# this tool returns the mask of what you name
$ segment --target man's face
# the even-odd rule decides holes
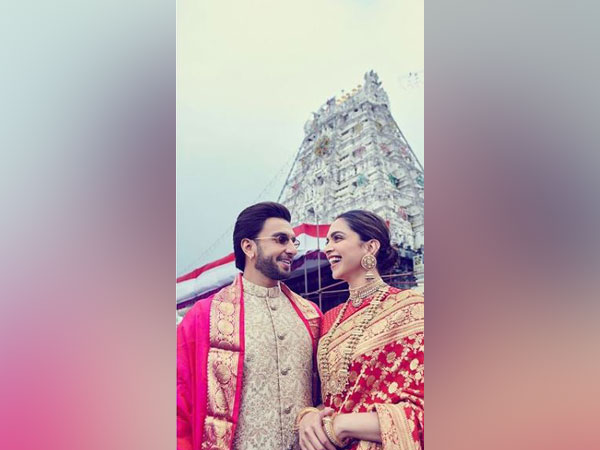
[[[255,268],[268,278],[275,280],[280,280],[287,279],[291,274],[291,266],[293,258],[298,252],[291,239],[295,238],[295,234],[289,222],[283,219],[277,218],[269,218],[265,222],[261,231],[255,240],[257,247],[257,258]],[[282,235],[288,237],[287,244],[281,244]]]

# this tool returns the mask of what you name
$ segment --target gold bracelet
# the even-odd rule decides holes
[[[346,446],[348,442],[348,439],[340,440],[335,433],[333,429],[333,422],[335,417],[338,413],[334,413],[332,416],[328,416],[323,418],[323,422],[324,430],[328,438],[332,444],[339,448],[342,448]]]
[[[319,409],[315,407],[306,407],[299,411],[297,415],[295,425],[295,430],[298,431],[300,422],[304,416],[311,412],[319,412]]]

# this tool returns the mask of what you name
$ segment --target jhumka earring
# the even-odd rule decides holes
[[[373,255],[369,254],[365,254],[361,260],[361,265],[367,272],[365,275],[366,280],[369,281],[374,280],[376,276],[375,275],[372,271],[372,269],[376,267],[376,259]]]

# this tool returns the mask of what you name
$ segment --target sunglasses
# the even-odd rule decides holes
[[[255,240],[264,240],[268,239],[270,240],[274,240],[279,244],[283,246],[287,246],[290,240],[296,249],[300,246],[300,241],[295,237],[291,237],[287,235],[282,233],[283,234],[278,234],[274,236],[264,237],[259,237],[252,239]]]

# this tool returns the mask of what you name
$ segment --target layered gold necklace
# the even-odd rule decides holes
[[[370,296],[382,287],[387,286],[385,282],[380,278],[379,278],[371,282],[369,282],[364,285],[354,289],[350,289],[349,299],[351,300],[353,307],[358,308],[363,303],[364,299]]]
[[[328,394],[333,395],[338,395],[344,392],[348,384],[349,376],[349,370],[351,363],[353,354],[356,349],[360,338],[372,320],[380,303],[387,292],[387,284],[381,280],[377,284],[377,288],[370,293],[378,293],[365,310],[363,319],[357,326],[352,329],[351,335],[346,346],[342,349],[343,355],[339,371],[331,371],[329,362],[330,346],[333,336],[341,321],[350,303],[350,299],[344,304],[331,328],[321,341],[318,350],[319,365],[321,369],[321,380],[323,384],[325,396]],[[361,304],[365,297],[362,297]]]

